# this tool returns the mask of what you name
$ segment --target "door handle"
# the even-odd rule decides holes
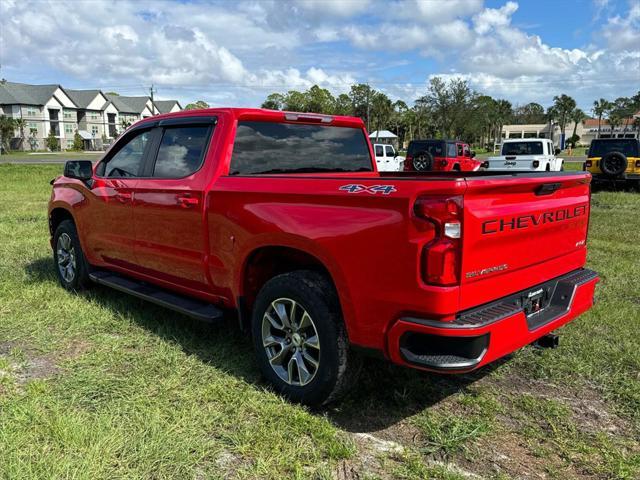
[[[133,196],[132,193],[118,192],[117,192],[115,196],[122,203],[127,203],[131,201]]]
[[[185,208],[189,208],[195,206],[199,204],[199,200],[200,199],[185,195],[183,196],[178,196],[177,198],[177,202],[181,207]]]

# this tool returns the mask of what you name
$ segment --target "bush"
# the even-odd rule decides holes
[[[82,138],[77,130],[76,131],[74,135],[73,145],[72,149],[75,151],[82,151],[84,147],[84,143]]]
[[[54,151],[59,151],[60,147],[59,141],[58,139],[54,134],[53,130],[51,129],[50,128],[49,134],[46,139],[45,143],[48,149],[53,152]]]

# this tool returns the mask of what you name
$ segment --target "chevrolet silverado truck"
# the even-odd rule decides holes
[[[564,168],[564,160],[555,156],[560,153],[560,149],[555,148],[551,140],[547,139],[533,138],[527,139],[504,139],[502,145],[500,155],[489,157],[482,165],[483,169],[491,171],[509,170],[512,171],[562,171]]]
[[[251,335],[258,365],[269,384],[291,400],[316,405],[333,401],[351,384],[363,351],[398,364],[433,372],[460,373],[474,370],[548,335],[591,307],[598,275],[585,267],[590,206],[590,174],[581,172],[495,174],[484,172],[379,172],[361,119],[252,109],[223,108],[180,112],[143,119],[128,129],[94,166],[88,161],[68,161],[63,175],[53,180],[48,215],[55,267],[61,286],[74,292],[98,283],[214,324],[227,312]]]

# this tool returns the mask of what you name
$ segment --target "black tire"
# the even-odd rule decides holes
[[[340,398],[346,392],[346,387],[352,383],[357,372],[354,355],[350,352],[348,340],[337,295],[331,282],[323,275],[312,271],[300,270],[277,276],[268,281],[259,292],[253,309],[252,320],[252,335],[257,361],[261,371],[267,381],[280,393],[292,401],[312,406],[325,405]],[[277,343],[278,347],[265,347],[263,340],[263,320],[268,332],[273,330],[266,317],[267,312],[272,312],[273,301],[288,299],[296,302],[297,312],[306,311],[310,316],[319,341],[316,360],[318,365],[308,383],[302,385],[302,377],[298,369],[298,386],[282,378],[270,364],[269,354],[274,358],[284,351],[283,343]],[[284,371],[284,362],[290,367],[294,353],[288,349],[278,366]],[[296,350],[291,342],[292,337],[287,339],[286,348]],[[268,348],[276,348],[278,354],[267,353]],[[303,347],[299,347],[298,355],[306,355],[302,351]],[[295,370],[291,369],[290,373],[295,375]],[[283,329],[277,328],[277,332]]]
[[[415,171],[423,172],[426,171],[431,171],[433,168],[434,159],[432,154],[427,151],[417,153],[413,160],[412,165]]]
[[[546,167],[545,171],[550,172],[551,170],[551,169],[549,162],[546,166]]]
[[[91,283],[89,277],[90,267],[86,260],[82,250],[75,225],[72,220],[64,220],[59,224],[54,233],[53,240],[53,255],[55,270],[61,285],[66,289],[70,291],[80,291],[86,289]],[[63,269],[60,263],[64,263],[64,251],[59,248],[61,246],[60,242],[61,236],[64,244],[65,236],[70,240],[70,248],[73,253],[72,257],[75,261],[73,275],[69,276],[63,273]]]
[[[626,171],[628,163],[627,158],[624,154],[620,152],[614,151],[615,152],[610,152],[603,156],[600,162],[600,168],[603,173],[611,177],[616,177],[622,175]]]

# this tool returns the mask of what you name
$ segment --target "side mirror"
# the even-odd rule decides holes
[[[471,151],[470,154],[470,158],[475,158],[476,154],[476,152],[475,151]]]
[[[557,155],[561,153],[561,149],[556,147],[554,151],[554,154]]]
[[[92,179],[93,173],[93,165],[91,161],[87,160],[75,160],[71,161],[67,161],[65,164],[63,176],[70,178],[74,178],[82,181],[86,183]]]

